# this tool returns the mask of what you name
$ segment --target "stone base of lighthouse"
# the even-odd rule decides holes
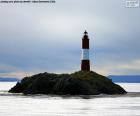
[[[90,61],[88,60],[82,60],[81,63],[81,70],[84,71],[90,71]]]

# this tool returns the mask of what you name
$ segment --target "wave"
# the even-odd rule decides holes
[[[12,96],[17,97],[15,96],[19,97],[17,96],[24,97],[39,98],[54,98],[69,99],[73,98],[76,99],[88,99],[103,98],[109,98],[124,97],[140,97],[140,92],[128,92],[127,94],[119,95],[118,94],[114,95],[101,94],[99,95],[75,95],[77,96],[69,95],[45,95],[41,94],[31,95],[25,95],[21,93],[10,93],[7,91],[0,91],[0,96]]]

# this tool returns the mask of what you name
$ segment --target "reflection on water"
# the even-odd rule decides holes
[[[140,113],[139,108],[140,110],[140,92],[129,92],[128,94],[122,95],[104,95],[84,96],[63,96],[45,95],[33,95],[25,96],[21,94],[12,94],[7,92],[7,90],[3,89],[0,88],[0,116],[138,116]],[[7,86],[5,82],[5,87],[6,85],[8,89],[9,84],[9,82]],[[139,84],[136,88],[138,89]],[[12,84],[14,83],[11,83],[12,87],[13,86]]]

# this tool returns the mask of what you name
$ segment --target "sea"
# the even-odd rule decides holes
[[[82,96],[65,96],[45,95],[30,95],[26,96],[22,94],[16,94],[8,93],[8,90],[16,84],[16,82],[0,82],[0,116],[140,116],[140,83],[116,83],[122,86],[128,93],[124,95],[108,95],[100,94],[102,95]]]

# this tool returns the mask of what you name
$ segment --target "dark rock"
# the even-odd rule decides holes
[[[92,71],[80,71],[70,74],[59,74],[47,73],[47,72],[34,75],[30,77],[26,77],[21,80],[21,82],[18,82],[14,87],[9,90],[9,92],[14,93],[34,94],[47,94],[66,95],[95,95],[103,93],[104,94],[123,94],[127,92],[123,89],[123,88],[116,84],[106,77],[98,74]]]

